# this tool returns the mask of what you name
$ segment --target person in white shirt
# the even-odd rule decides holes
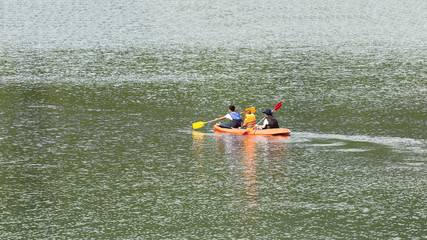
[[[263,113],[265,114],[265,120],[263,121],[263,125],[261,125],[257,128],[260,129],[260,128],[262,129],[279,128],[279,127],[278,123],[276,119],[273,115],[273,113],[270,109],[266,109]]]
[[[229,113],[224,116],[225,117],[216,118],[215,121],[219,121],[225,119],[231,120],[229,124],[224,124],[218,123],[220,127],[227,128],[237,128],[241,127],[241,123],[242,121],[241,117],[239,113],[235,112],[235,107],[234,105],[230,105],[229,108]]]

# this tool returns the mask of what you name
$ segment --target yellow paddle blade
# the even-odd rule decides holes
[[[202,121],[198,122],[192,124],[194,130],[195,129],[203,127],[206,123],[207,122],[203,122]]]
[[[255,108],[254,107],[250,107],[250,108],[243,109],[245,110],[241,113],[244,113],[248,110],[250,110],[252,114],[255,113]]]

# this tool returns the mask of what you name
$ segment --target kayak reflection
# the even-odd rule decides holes
[[[283,183],[287,182],[288,174],[288,168],[289,136],[266,136],[248,135],[244,136],[240,135],[203,133],[194,131],[192,135],[193,144],[194,162],[198,177],[198,181],[196,185],[199,190],[198,195],[205,194],[210,198],[221,199],[221,201],[232,201],[233,211],[240,211],[242,220],[246,226],[254,226],[260,214],[259,210],[262,206],[262,196],[267,197],[276,195],[277,191],[287,191]],[[246,234],[251,235],[250,231]],[[238,209],[234,209],[237,205]]]
[[[283,177],[287,177],[287,156],[289,149],[288,144],[289,136],[258,136],[252,135],[242,136],[223,134],[214,134],[216,152],[224,152],[231,166],[235,190],[235,194],[243,196],[242,200],[244,203],[245,218],[249,222],[256,219],[256,213],[260,206],[258,202],[260,188],[264,191],[275,191],[274,179],[278,180],[283,183]]]

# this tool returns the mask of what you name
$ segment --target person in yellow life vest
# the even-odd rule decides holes
[[[246,114],[245,119],[243,124],[241,128],[242,129],[249,129],[253,128],[256,124],[256,119],[255,115],[251,112],[251,110],[246,109],[244,113]]]

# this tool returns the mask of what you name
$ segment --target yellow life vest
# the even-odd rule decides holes
[[[247,114],[245,118],[245,120],[243,126],[246,126],[247,129],[253,128],[256,124],[256,120],[255,115],[251,114]]]

